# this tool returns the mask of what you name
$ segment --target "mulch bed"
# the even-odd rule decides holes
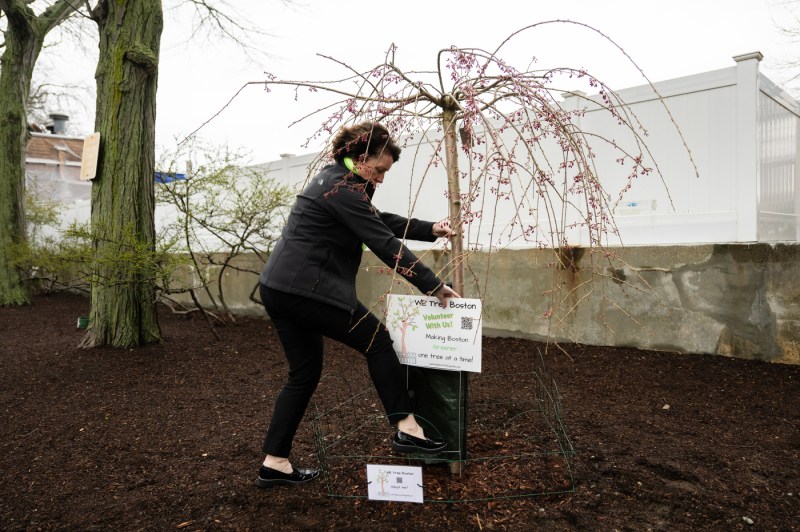
[[[3,529],[258,529],[613,530],[800,530],[800,367],[720,357],[573,345],[562,346],[569,355],[535,342],[509,338],[484,338],[484,374],[471,376],[469,446],[474,455],[506,457],[497,463],[468,462],[461,476],[451,475],[445,464],[423,464],[426,504],[390,503],[365,500],[365,462],[359,457],[380,453],[395,463],[407,463],[389,453],[390,428],[384,423],[361,356],[334,342],[327,343],[325,376],[292,451],[294,464],[316,466],[325,459],[326,477],[298,488],[258,489],[252,483],[262,457],[259,449],[276,393],[285,378],[286,365],[274,332],[266,319],[240,318],[235,326],[217,329],[222,339],[216,341],[203,320],[174,316],[164,308],[159,316],[165,343],[131,350],[76,348],[83,332],[75,328],[77,318],[88,314],[89,301],[77,295],[39,296],[31,307],[0,309],[0,402],[4,411],[0,441],[3,481],[0,490],[0,522]],[[550,435],[514,425],[526,408],[517,405],[534,392],[525,378],[542,352],[547,373],[557,383],[573,456],[524,453],[554,442]],[[359,420],[367,420],[353,438],[348,429]],[[536,493],[560,490],[566,493],[542,495]],[[492,499],[450,503],[459,499]],[[331,445],[324,454],[318,445]]]

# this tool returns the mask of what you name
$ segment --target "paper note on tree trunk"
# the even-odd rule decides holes
[[[84,138],[83,153],[82,151],[80,180],[92,180],[96,176],[96,172],[99,152],[100,140],[100,133],[93,133]]]
[[[415,366],[458,371],[481,372],[481,337],[482,326],[481,313],[482,307],[480,299],[450,299],[446,308],[443,308],[436,297],[417,296],[389,295],[386,323],[401,363]]]

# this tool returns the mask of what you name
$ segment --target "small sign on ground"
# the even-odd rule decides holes
[[[418,466],[407,466],[389,465],[367,464],[368,499],[373,500],[423,503],[423,491],[422,468]]]

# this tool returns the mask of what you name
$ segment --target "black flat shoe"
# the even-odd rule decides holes
[[[262,465],[259,470],[258,477],[255,482],[256,486],[260,488],[270,488],[279,485],[293,485],[308,482],[318,477],[321,471],[314,469],[294,469],[292,473],[288,474],[266,467]]]
[[[442,451],[447,445],[444,439],[438,438],[418,438],[398,430],[393,437],[392,442],[392,450],[397,452],[404,453],[432,454],[436,454]]]

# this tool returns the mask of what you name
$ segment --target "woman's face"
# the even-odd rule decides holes
[[[394,162],[391,154],[387,153],[380,154],[382,155],[369,157],[362,163],[357,163],[357,169],[358,175],[375,184],[383,183],[385,174],[390,170]]]

